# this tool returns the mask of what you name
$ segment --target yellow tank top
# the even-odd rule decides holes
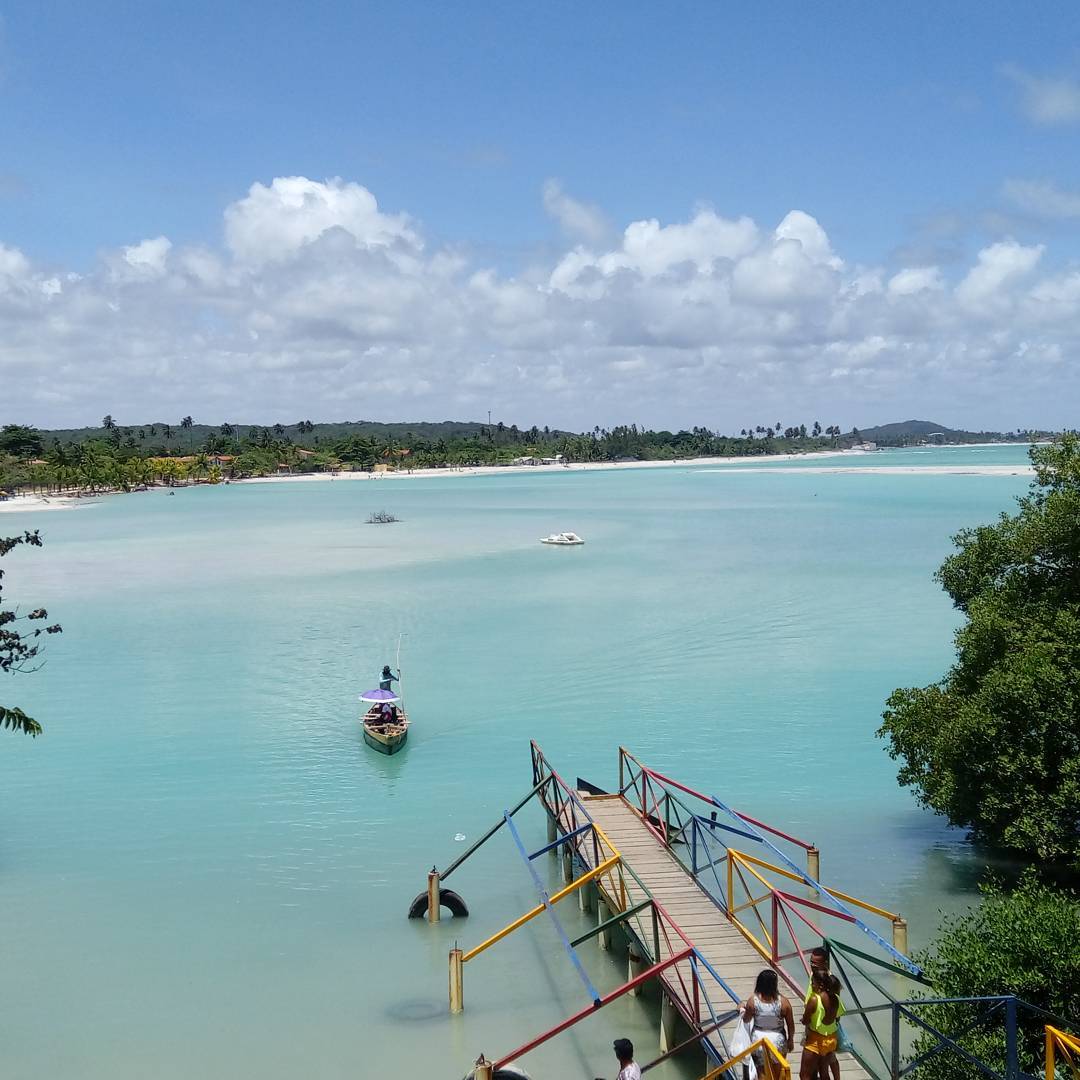
[[[826,1036],[830,1036],[836,1034],[838,1027],[838,1023],[842,1007],[837,999],[837,1014],[833,1022],[828,1024],[824,1023],[825,1011],[820,995],[815,994],[814,998],[816,1005],[810,1020],[809,1027],[813,1031]]]

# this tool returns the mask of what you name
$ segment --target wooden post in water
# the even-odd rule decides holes
[[[494,1073],[494,1068],[493,1063],[487,1061],[482,1053],[480,1057],[476,1062],[474,1070],[472,1074],[473,1080],[492,1080]]]
[[[570,841],[566,841],[562,846],[562,879],[565,884],[570,884],[574,881],[573,866],[573,852]]]
[[[558,835],[556,821],[554,815],[549,812],[547,816],[547,843],[550,844],[554,843]],[[552,854],[555,854],[555,849],[552,849]]]
[[[643,957],[635,954],[632,945],[628,957],[628,981],[631,981],[642,974],[646,968],[646,963]],[[642,992],[642,984],[639,984],[629,991],[630,996],[640,996]]]
[[[677,1045],[676,1036],[676,1024],[677,1012],[675,1006],[666,992],[662,992],[661,999],[660,1034],[660,1053],[665,1054]]]
[[[892,927],[893,947],[899,952],[906,956],[908,947],[908,926],[907,921],[903,918],[898,916],[893,920]]]
[[[437,868],[433,867],[428,876],[428,908],[427,915],[429,923],[436,923],[440,921],[440,876]]]
[[[815,846],[811,846],[807,851],[807,857],[808,875],[816,881],[820,881],[820,850]]]
[[[577,890],[579,909],[582,913],[589,913],[593,904],[591,899],[594,885],[591,881]]]
[[[598,889],[597,900],[597,917],[598,925],[608,921],[612,916],[611,911],[607,902],[602,893]],[[599,932],[597,936],[598,943],[601,950],[609,950],[611,946],[610,930],[606,929]]]
[[[449,953],[449,998],[450,1012],[454,1014],[461,1013],[463,1009],[463,951],[455,946]]]

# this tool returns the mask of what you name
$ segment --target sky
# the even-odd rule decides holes
[[[973,430],[1076,426],[1080,392],[1080,6],[1074,3],[638,2],[303,3],[60,3],[0,5],[0,420],[49,427],[176,420],[190,413],[200,422],[486,419],[584,430],[621,422],[730,431],[772,422],[857,426],[919,417]]]

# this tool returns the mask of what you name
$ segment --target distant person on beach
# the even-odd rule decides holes
[[[760,1037],[767,1038],[782,1056],[786,1056],[794,1046],[795,1030],[792,1006],[789,999],[779,993],[777,973],[771,969],[764,969],[759,973],[753,993],[743,1006],[743,1019],[752,1029],[754,1042]],[[755,1063],[761,1070],[763,1054],[759,1051],[754,1054]]]
[[[840,1072],[836,1052],[838,1044],[838,1022],[841,1009],[839,994],[841,987],[840,979],[821,969],[814,971],[811,977],[811,996],[806,1004],[802,1021],[807,1028],[800,1071],[800,1080],[813,1080],[818,1076],[839,1080]]]
[[[389,665],[384,665],[380,679],[380,689],[387,691],[392,691],[392,682],[396,681],[400,681],[398,676],[394,675]]]

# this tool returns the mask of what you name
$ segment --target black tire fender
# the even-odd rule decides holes
[[[467,905],[461,896],[452,890],[440,888],[439,892],[440,906],[445,907],[456,917],[467,917],[469,913]],[[428,910],[428,895],[426,890],[416,896],[410,905],[408,913],[408,918],[421,918],[426,917]]]

